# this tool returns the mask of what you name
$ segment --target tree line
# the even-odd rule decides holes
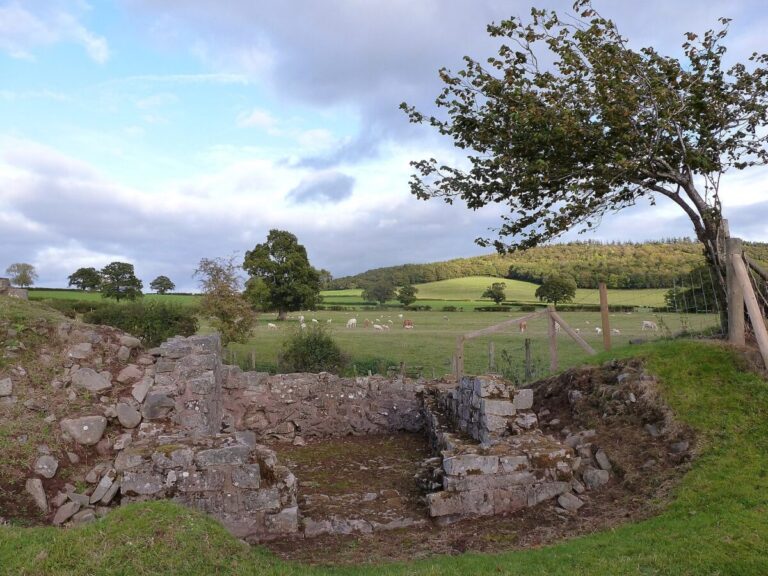
[[[700,243],[686,238],[676,239],[672,238],[654,242],[620,242],[604,243],[596,241],[574,242],[541,246],[505,254],[494,254],[423,264],[409,264],[374,269],[355,275],[334,279],[331,283],[332,289],[364,288],[368,286],[387,282],[397,285],[416,284],[472,276],[490,276],[531,282],[540,284],[550,276],[567,276],[573,278],[579,288],[596,288],[601,281],[613,289],[672,288],[680,277],[706,263]],[[768,263],[768,243],[744,242],[745,252],[759,262]]]

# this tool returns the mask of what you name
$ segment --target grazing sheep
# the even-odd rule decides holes
[[[578,334],[580,334],[580,328],[575,328],[575,332]]]
[[[621,335],[621,331],[619,329],[615,328],[611,329],[611,334],[616,335]]]
[[[598,335],[602,334],[602,328],[598,327],[595,327],[595,331]]]
[[[390,330],[390,326],[387,324],[383,324],[382,326],[384,330]]]
[[[346,326],[346,328],[356,328],[357,324],[357,322],[356,318],[351,318],[347,321]]]
[[[300,327],[303,330],[307,328],[307,326],[305,322],[301,322]]]
[[[527,321],[523,321],[519,323],[519,329],[520,333],[525,333],[527,330]]]
[[[313,323],[317,324],[318,322],[318,320],[314,318],[311,319],[312,323]]]
[[[299,315],[298,318],[299,323],[302,324],[304,323],[305,319],[303,315]]]
[[[655,331],[658,330],[658,326],[655,322],[651,321],[643,320],[642,323],[641,330],[643,331],[647,330],[651,330]]]
[[[331,324],[332,323],[332,319],[329,318],[326,322],[327,324]]]
[[[275,330],[277,329],[277,325],[273,323],[268,323],[267,327],[271,330]]]
[[[384,327],[382,325],[378,324],[373,324],[373,326],[374,330],[381,331],[385,330],[384,329]]]
[[[403,328],[406,329],[412,329],[414,326],[413,321],[408,319],[405,319],[403,323]]]
[[[393,322],[391,319],[387,321],[387,324],[392,325],[393,323]]]
[[[371,321],[369,319],[365,319],[364,322],[364,326],[365,328],[369,328],[371,325]]]
[[[403,314],[398,314],[398,318],[401,319],[403,318]]]

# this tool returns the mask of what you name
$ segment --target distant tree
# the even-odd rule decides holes
[[[471,210],[495,203],[508,207],[497,240],[481,239],[482,245],[494,244],[498,250],[531,247],[557,237],[575,227],[583,231],[597,224],[605,214],[664,196],[682,210],[690,221],[710,265],[721,302],[725,293],[725,258],[718,246],[723,237],[722,210],[719,187],[725,172],[768,164],[768,54],[753,53],[745,63],[727,57],[725,43],[730,19],[718,18],[719,28],[702,34],[686,33],[679,55],[665,56],[652,47],[634,48],[612,22],[596,12],[588,0],[574,2],[575,15],[561,18],[553,11],[533,8],[529,22],[515,17],[488,26],[489,35],[499,41],[497,55],[477,60],[466,56],[464,69],[456,73],[443,69],[439,72],[444,86],[436,101],[440,116],[425,115],[402,103],[412,122],[429,124],[469,154],[463,165],[447,166],[434,159],[417,160],[410,190],[419,198],[462,199]]]
[[[108,298],[113,298],[119,301],[124,298],[130,300],[134,300],[142,295],[143,282],[135,276],[133,264],[121,262],[113,262],[103,268],[100,273],[102,278],[100,289],[103,297]]]
[[[11,283],[20,287],[31,287],[37,279],[38,275],[35,269],[31,264],[25,263],[14,263],[9,266],[6,271],[10,278]]]
[[[382,280],[369,285],[363,290],[362,296],[364,300],[372,302],[378,302],[383,305],[388,300],[392,299],[395,295],[395,287],[390,281]]]
[[[575,296],[577,287],[574,279],[568,276],[562,275],[554,275],[545,279],[543,283],[536,289],[535,296],[541,301],[552,303],[556,306],[560,302],[564,303],[572,301]]]
[[[400,301],[403,306],[408,306],[417,300],[416,296],[418,289],[411,284],[407,284],[400,287],[397,293],[397,300]]]
[[[203,295],[200,306],[202,314],[210,318],[213,326],[221,335],[223,344],[233,342],[244,342],[249,336],[256,321],[256,317],[248,302],[241,294],[242,282],[237,272],[238,268],[234,263],[234,257],[228,258],[202,258],[194,274],[199,280]]]
[[[167,292],[175,290],[175,285],[167,276],[161,275],[154,279],[150,284],[150,288],[159,294],[164,294]]]
[[[82,267],[77,270],[71,275],[68,278],[68,286],[74,286],[79,289],[84,291],[87,290],[91,291],[99,289],[102,280],[99,271],[92,267]]]
[[[278,319],[285,319],[288,311],[293,311],[313,308],[320,300],[320,276],[317,270],[310,265],[305,247],[298,243],[297,237],[290,232],[273,229],[269,233],[266,242],[255,246],[253,250],[246,252],[243,267],[251,277],[262,279],[269,290],[271,307],[278,311]]]
[[[320,269],[318,272],[319,278],[319,282],[320,290],[329,290],[333,289],[333,276],[328,270],[324,269]]]
[[[493,300],[497,305],[501,304],[506,298],[505,291],[505,282],[498,282],[492,284],[485,290],[481,296],[483,298],[489,298]]]

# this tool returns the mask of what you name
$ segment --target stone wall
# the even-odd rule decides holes
[[[268,440],[293,441],[297,438],[376,434],[398,431],[418,431],[424,428],[419,394],[423,386],[406,378],[391,379],[378,376],[343,378],[327,373],[270,375],[266,373],[246,372],[228,365],[225,369],[224,389],[225,421],[235,429],[253,430],[261,441]]]
[[[5,278],[0,278],[0,296],[8,296],[26,300],[28,299],[28,293],[27,289],[22,288],[18,288],[12,287],[9,279]]]
[[[434,450],[441,456],[429,460],[422,480],[430,516],[444,523],[468,517],[508,513],[557,497],[562,505],[571,498],[579,499],[571,494],[575,458],[571,448],[538,430],[536,414],[531,411],[533,395],[531,390],[514,390],[498,377],[464,377],[458,386],[429,386],[424,402],[427,431]]]

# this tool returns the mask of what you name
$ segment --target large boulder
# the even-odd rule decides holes
[[[101,439],[106,428],[107,422],[106,418],[102,416],[86,416],[81,418],[69,419],[63,419],[61,422],[61,429],[70,436],[78,443],[82,445],[96,445]]]
[[[83,388],[91,392],[97,393],[110,389],[112,385],[110,381],[102,375],[90,368],[80,368],[72,374],[72,384],[77,387]]]

